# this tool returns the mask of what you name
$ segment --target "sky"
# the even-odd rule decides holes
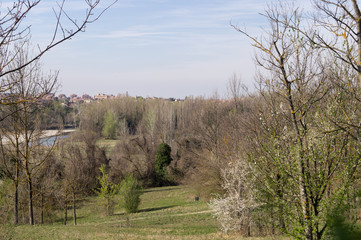
[[[255,72],[254,53],[251,41],[231,27],[230,23],[245,29],[252,34],[259,34],[267,25],[266,19],[260,15],[267,7],[269,1],[263,0],[119,0],[95,22],[87,26],[86,31],[79,34],[69,41],[65,42],[48,52],[42,59],[43,71],[58,70],[60,87],[56,93],[75,94],[81,95],[85,93],[92,95],[99,93],[112,94],[127,93],[131,96],[184,98],[188,96],[201,96],[208,97],[217,92],[221,96],[226,96],[226,84],[235,73],[249,89],[253,89]],[[54,30],[55,20],[52,8],[56,7],[56,1],[42,1],[27,18],[24,24],[31,24],[32,41],[44,47],[50,39]],[[86,12],[84,0],[66,0],[65,5],[67,13],[79,23]],[[97,11],[102,11],[111,0],[102,0]]]

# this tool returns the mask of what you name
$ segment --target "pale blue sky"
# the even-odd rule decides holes
[[[250,45],[250,41],[233,29],[230,25],[230,21],[241,27],[245,26],[250,33],[258,34],[267,23],[264,18],[259,15],[267,6],[264,0],[120,0],[97,21],[88,26],[85,33],[81,33],[71,40],[51,51],[43,58],[44,69],[60,70],[61,89],[57,92],[68,94],[75,93],[79,95],[86,93],[93,95],[97,93],[115,94],[127,92],[131,95],[184,98],[186,96],[210,96],[216,90],[223,96],[226,91],[226,85],[230,77],[235,73],[240,76],[247,86],[252,87],[255,70],[253,59],[253,50]],[[51,36],[54,23],[53,14],[50,10],[56,1],[43,1],[28,18],[33,27],[33,40],[42,43]],[[84,12],[82,1],[67,0],[67,4],[70,14],[79,18]],[[103,0],[105,5],[110,0]]]

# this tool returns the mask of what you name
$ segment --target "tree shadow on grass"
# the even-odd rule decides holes
[[[154,189],[150,189],[142,190],[142,193],[155,192],[167,191],[171,191],[178,190],[177,188],[163,187],[164,188]]]
[[[171,208],[176,207],[176,205],[171,205],[169,206],[162,207],[150,208],[142,209],[137,211],[136,213],[149,212],[161,210]],[[115,213],[117,214],[113,214],[113,216],[122,216],[127,214],[125,213]]]
[[[171,208],[176,207],[176,205],[172,205],[168,206],[160,207],[153,208],[149,208],[138,210],[138,213],[145,212],[149,212],[161,210]]]
[[[73,225],[73,217],[72,213],[74,212],[69,213],[71,214],[67,213],[69,214],[67,218],[67,225]],[[64,221],[64,217],[58,217],[52,222],[55,223],[61,223],[63,226],[64,224],[63,225]],[[81,216],[77,216],[76,219],[77,221],[85,218],[87,217]]]

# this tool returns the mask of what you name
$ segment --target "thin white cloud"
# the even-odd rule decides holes
[[[167,9],[150,14],[152,15],[147,15],[147,19],[153,20],[148,24],[144,23],[141,25],[132,25],[132,23],[125,24],[121,24],[119,30],[115,31],[110,31],[109,33],[98,35],[101,38],[117,38],[132,37],[155,36],[159,36],[180,35],[184,32],[196,32],[208,30],[216,32],[220,29],[225,29],[229,27],[229,23],[232,19],[247,16],[254,16],[255,19],[259,17],[257,13],[250,11],[251,8],[256,9],[260,9],[260,3],[254,4],[247,4],[243,5],[232,1],[232,2],[228,4],[214,5],[207,4],[203,9],[195,9],[191,6],[187,7],[172,9],[171,10]],[[133,8],[134,14],[137,14]]]
[[[154,36],[167,35],[170,33],[168,32],[149,32],[137,31],[125,30],[123,31],[114,31],[107,34],[94,36],[100,38],[116,39],[127,38],[135,38],[149,36]]]

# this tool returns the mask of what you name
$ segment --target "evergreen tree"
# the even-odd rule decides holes
[[[164,143],[161,143],[158,147],[156,155],[155,163],[156,183],[160,185],[161,185],[168,181],[168,177],[167,175],[166,168],[170,163],[172,160],[170,153],[171,155],[171,148],[168,144]]]

